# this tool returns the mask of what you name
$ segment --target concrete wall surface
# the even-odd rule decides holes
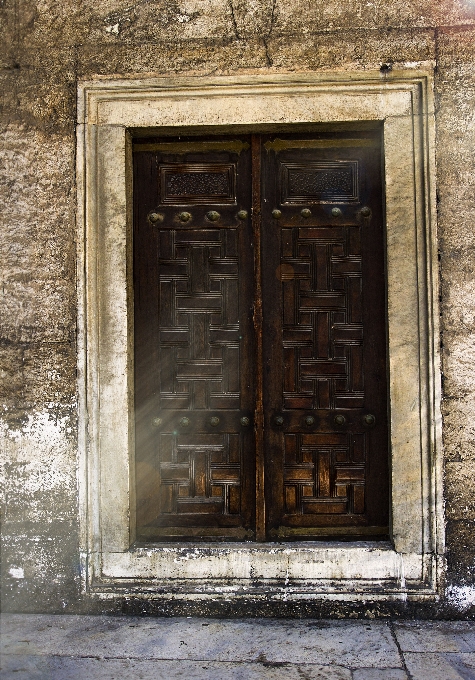
[[[77,321],[76,261],[76,102],[78,81],[94,78],[262,74],[310,71],[354,72],[384,69],[386,73],[432,63],[435,75],[437,198],[441,293],[441,335],[443,383],[443,425],[446,534],[446,565],[438,599],[427,604],[321,605],[325,615],[403,615],[469,617],[475,616],[475,426],[475,251],[473,232],[475,217],[475,0],[395,0],[391,2],[350,0],[192,0],[109,0],[100,3],[89,0],[5,0],[1,3],[2,31],[0,102],[2,112],[0,195],[3,222],[1,238],[0,391],[2,540],[1,555],[2,588],[1,601],[4,611],[57,612],[90,612],[123,607],[120,597],[106,605],[83,593],[79,552],[77,385],[76,325]],[[303,606],[278,610],[259,608],[257,614],[303,615],[320,613]],[[243,615],[228,608],[214,614]],[[176,613],[187,614],[182,603]],[[254,614],[251,602],[245,612]]]

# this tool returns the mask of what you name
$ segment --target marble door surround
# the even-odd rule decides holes
[[[237,599],[248,596],[292,600],[327,598],[345,600],[432,599],[437,597],[443,565],[444,535],[442,494],[436,225],[435,198],[434,123],[431,64],[420,63],[417,68],[383,75],[379,72],[281,74],[129,80],[99,79],[80,83],[78,95],[77,162],[78,192],[79,385],[80,405],[79,472],[83,589],[102,598],[131,592],[180,599]],[[131,306],[131,171],[133,135],[149,131],[176,135],[189,128],[204,134],[234,130],[264,130],[276,125],[351,123],[363,125],[380,121],[383,129],[387,265],[391,478],[391,542],[338,542],[155,544],[144,547],[134,546],[133,317]]]

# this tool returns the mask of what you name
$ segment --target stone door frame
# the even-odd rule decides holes
[[[421,69],[382,75],[378,72],[163,78],[140,80],[99,79],[79,84],[77,145],[78,211],[79,473],[82,569],[84,589],[103,598],[131,592],[177,599],[237,599],[248,596],[292,600],[327,598],[351,601],[374,599],[433,599],[439,590],[444,546],[440,389],[433,93],[431,65],[420,64]],[[387,246],[392,542],[329,542],[201,544],[162,544],[134,547],[133,320],[131,286],[131,143],[134,131],[195,128],[206,134],[213,130],[307,123],[383,122]],[[172,578],[174,593],[169,592]]]

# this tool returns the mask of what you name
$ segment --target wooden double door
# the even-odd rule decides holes
[[[183,540],[312,540],[322,538],[386,538],[389,523],[385,281],[380,139],[378,131],[326,132],[198,138],[135,139],[134,146],[134,342],[137,539],[144,542]]]

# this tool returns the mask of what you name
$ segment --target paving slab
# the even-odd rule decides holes
[[[121,680],[132,676],[136,680],[272,680],[412,680],[475,680],[475,626],[474,622],[368,621],[245,619],[235,620],[188,618],[151,618],[92,616],[3,614],[0,618],[0,679],[5,680]]]
[[[351,680],[351,671],[338,666],[331,666],[232,662],[211,662],[156,660],[116,659],[100,659],[12,655],[5,655],[0,674],[2,680],[120,680],[130,678],[137,680],[224,680],[294,680]],[[393,676],[386,676],[391,680]]]
[[[414,680],[475,680],[475,654],[471,653],[419,653],[409,652],[404,654],[405,661],[409,672]]]
[[[388,623],[381,621],[277,620],[264,619],[246,620],[233,620],[170,618],[159,619],[126,617],[62,616],[40,615],[25,617],[21,615],[3,615],[2,620],[1,639],[2,651],[7,654],[68,656],[110,658],[227,661],[331,665],[340,665],[348,668],[369,667],[402,667],[402,662]]]
[[[468,621],[396,621],[394,625],[394,631],[402,652],[475,652],[475,623]]]
[[[361,668],[354,671],[352,676],[353,680],[408,680],[408,676],[405,670],[396,668]]]

